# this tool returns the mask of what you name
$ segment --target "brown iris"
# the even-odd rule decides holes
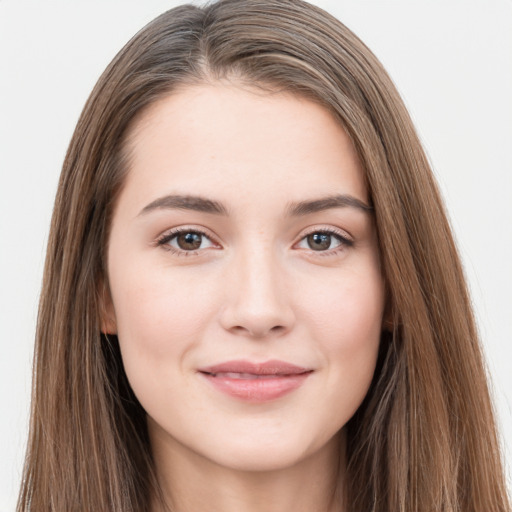
[[[322,233],[313,233],[307,236],[307,241],[308,245],[312,250],[319,251],[326,250],[330,248],[331,242],[331,238],[332,238],[330,234]]]
[[[194,232],[185,232],[187,233],[182,233],[177,236],[176,241],[179,248],[187,251],[199,249],[201,245],[202,241],[202,234]]]

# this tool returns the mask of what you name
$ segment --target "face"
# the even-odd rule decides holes
[[[151,105],[129,134],[130,169],[114,213],[108,253],[108,271],[111,299],[102,328],[118,334],[124,366],[132,388],[147,413],[150,436],[156,449],[182,452],[220,466],[244,470],[283,469],[329,449],[366,394],[374,372],[382,324],[384,293],[373,220],[361,167],[349,138],[329,112],[312,102],[287,94],[267,94],[221,84],[188,87]]]

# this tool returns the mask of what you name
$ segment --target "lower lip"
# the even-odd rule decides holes
[[[282,376],[248,379],[241,379],[218,376],[214,376],[210,374],[201,373],[216,389],[226,394],[239,399],[250,402],[264,402],[274,400],[287,395],[301,386],[312,372],[306,372],[306,373]]]

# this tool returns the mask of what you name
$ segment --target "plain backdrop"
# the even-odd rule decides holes
[[[471,288],[493,387],[509,472],[512,460],[512,53],[512,0],[319,0],[314,2],[337,16],[368,44],[388,69],[411,112],[443,192]],[[103,69],[128,39],[155,16],[181,2],[130,0],[0,0],[0,512],[14,511],[27,432],[33,341],[43,262],[54,194],[65,151],[83,104]]]

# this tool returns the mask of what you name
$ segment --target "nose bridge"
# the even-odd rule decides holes
[[[273,332],[283,332],[289,329],[293,322],[293,314],[284,270],[283,265],[269,241],[261,241],[257,243],[249,243],[238,251],[232,262],[227,290],[226,307],[224,314],[224,327],[231,331],[256,337],[261,337]]]

